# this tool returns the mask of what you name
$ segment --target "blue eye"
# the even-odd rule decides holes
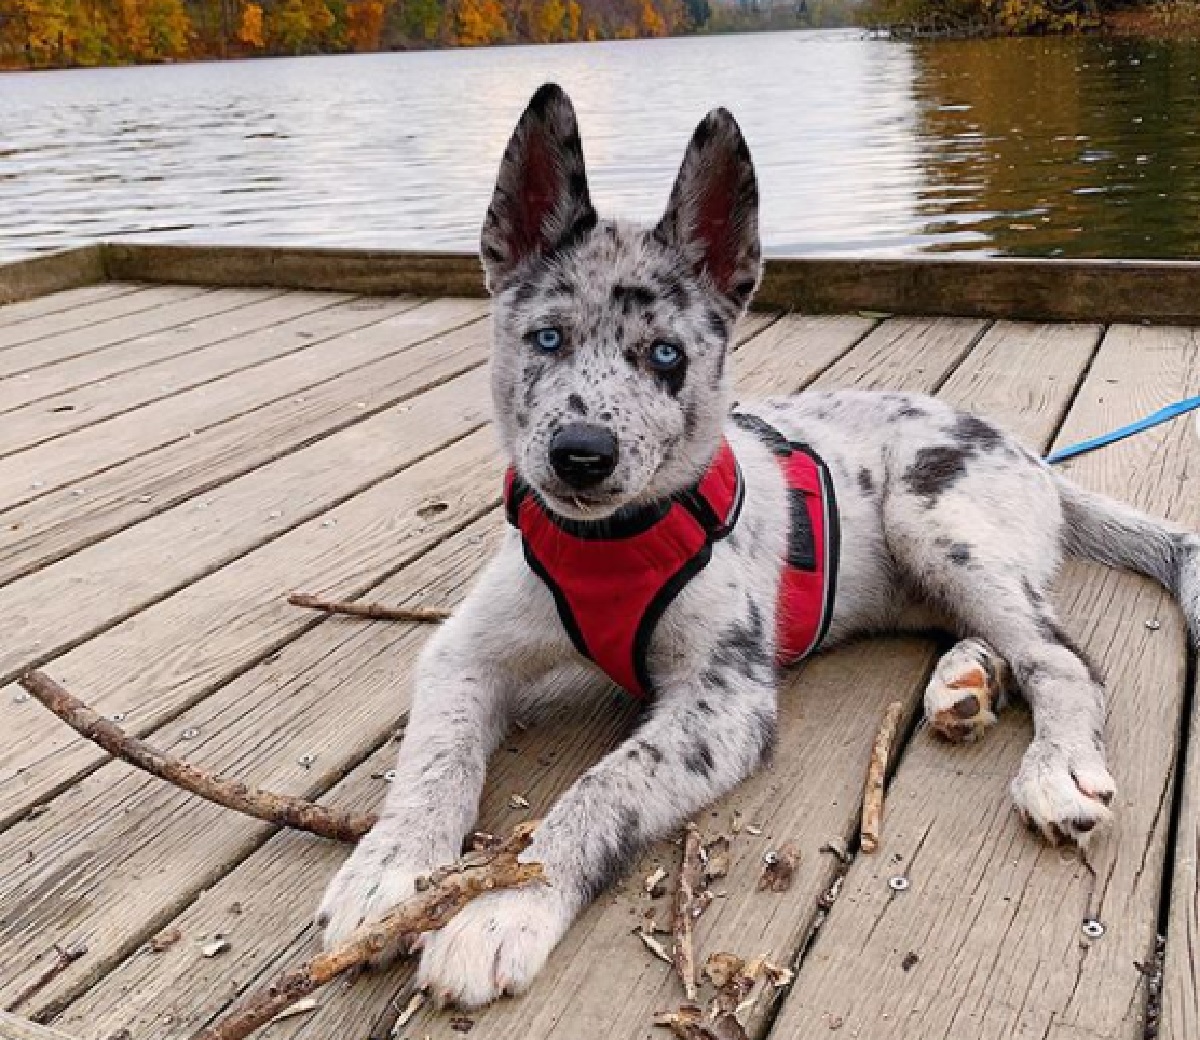
[[[678,366],[683,359],[683,353],[677,346],[665,341],[656,341],[651,348],[648,360],[651,367],[659,371],[668,371]]]
[[[561,331],[553,327],[547,327],[535,331],[532,338],[535,346],[540,351],[547,354],[554,354],[561,348],[563,339]]]

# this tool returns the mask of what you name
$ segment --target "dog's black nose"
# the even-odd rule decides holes
[[[618,455],[618,443],[612,433],[602,427],[585,423],[573,423],[559,430],[552,438],[549,449],[551,465],[558,477],[573,488],[582,489],[597,485],[615,471]]]

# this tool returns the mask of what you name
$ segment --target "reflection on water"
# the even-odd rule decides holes
[[[662,206],[691,128],[709,107],[722,103],[734,111],[747,133],[762,178],[764,237],[775,253],[891,255],[928,251],[1083,256],[1200,256],[1200,47],[1086,39],[895,43],[844,32],[821,32],[7,75],[0,78],[0,256],[14,256],[102,237],[358,245],[404,248],[473,248],[500,152],[521,106],[539,82],[555,78],[571,91],[581,115],[594,196],[603,209],[650,220]]]

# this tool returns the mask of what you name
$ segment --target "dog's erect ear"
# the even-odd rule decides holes
[[[654,232],[660,240],[681,250],[698,274],[706,274],[716,289],[739,308],[746,306],[761,274],[761,252],[758,228],[758,188],[748,147],[733,116],[725,109],[713,109],[698,126],[687,149],[665,213]]]
[[[529,258],[556,250],[589,233],[595,226],[597,218],[589,197],[582,148],[573,106],[565,92],[555,84],[545,84],[533,96],[511,137],[502,160],[494,193],[482,230],[481,253],[489,288],[494,292],[509,274]]]

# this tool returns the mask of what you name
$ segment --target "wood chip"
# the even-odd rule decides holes
[[[411,997],[403,1010],[392,1027],[390,1033],[390,1040],[396,1040],[407,1025],[427,1003],[427,993],[423,990],[417,990]]]
[[[730,859],[730,842],[728,837],[723,835],[718,837],[704,846],[704,868],[705,880],[709,882],[726,877],[729,871]]]
[[[316,1011],[321,1006],[318,1001],[314,998],[309,997],[299,1001],[290,1007],[286,1008],[274,1017],[271,1021],[273,1023],[282,1021],[292,1017]]]
[[[672,966],[674,962],[670,954],[664,946],[651,934],[641,931],[639,935],[643,943],[654,955]]]
[[[525,810],[530,808],[530,802],[521,794],[514,793],[509,800],[509,808],[515,810]]]
[[[760,836],[763,832],[763,827],[759,825],[754,824],[746,826],[747,833],[753,836]]]
[[[230,949],[230,943],[224,937],[220,937],[201,946],[201,952],[204,957],[210,959],[216,957]]]
[[[740,811],[735,811],[732,813],[730,830],[733,835],[739,834],[742,828],[742,815]]]
[[[794,973],[791,969],[777,965],[764,958],[763,963],[763,973],[773,987],[780,988],[788,985],[794,980]]]
[[[653,872],[645,877],[643,883],[643,887],[646,893],[652,898],[660,898],[666,891],[666,880],[668,876],[668,872],[660,866]]]
[[[881,832],[886,774],[892,748],[904,711],[904,703],[893,700],[886,709],[872,749],[864,789],[860,845],[864,853],[873,854],[879,847]]]
[[[148,944],[149,948],[153,953],[161,954],[179,942],[182,937],[182,933],[179,927],[172,927],[152,937]]]
[[[791,887],[795,870],[801,859],[800,848],[794,840],[786,841],[777,849],[767,853],[764,857],[764,867],[757,886],[760,891],[770,891],[778,893],[786,891]]]
[[[745,967],[744,959],[734,954],[726,952],[714,952],[706,959],[703,970],[704,974],[716,989],[721,989]]]
[[[449,1022],[450,1028],[456,1032],[465,1033],[469,1032],[475,1026],[475,1021],[469,1017],[464,1015],[459,1015],[451,1018]]]

